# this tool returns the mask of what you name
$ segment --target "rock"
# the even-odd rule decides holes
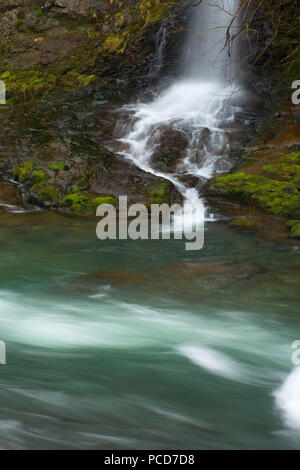
[[[156,176],[146,172],[138,168],[132,163],[125,159],[113,154],[107,155],[105,168],[101,167],[98,171],[98,176],[91,188],[92,191],[99,194],[108,194],[113,195],[117,199],[121,196],[128,196],[128,203],[138,202],[147,204],[151,204],[151,195],[156,191],[162,191],[161,187],[169,186],[164,193],[165,199],[160,202],[168,202],[171,204],[182,201],[182,197],[171,183],[162,178]]]
[[[2,182],[0,180],[0,214],[5,213],[13,212],[15,211],[22,212],[26,210],[20,196],[17,191],[16,186],[10,183]]]
[[[188,261],[179,263],[172,267],[163,270],[164,275],[170,277],[174,276],[177,277],[185,277],[192,278],[212,276],[219,276],[223,277],[232,276],[235,278],[243,279],[247,279],[253,276],[264,272],[264,268],[247,263],[242,263],[225,260],[211,259],[203,259],[199,261]]]
[[[289,230],[289,238],[291,238],[300,239],[300,221],[298,220],[291,220],[287,222],[287,226]]]
[[[229,224],[231,227],[238,228],[246,230],[252,230],[256,227],[255,226],[254,220],[248,217],[240,217],[230,222]]]
[[[0,20],[0,36],[9,36],[9,35],[15,28],[18,21],[19,11],[19,9],[16,9],[9,11],[3,15],[3,16]]]
[[[296,191],[292,188],[284,188],[283,191],[284,193],[289,194],[294,194],[295,192]]]
[[[167,127],[159,129],[160,136],[159,134],[158,140],[159,144],[152,157],[153,166],[159,170],[166,170],[174,169],[177,165],[179,161],[183,158],[184,154],[189,142],[188,136],[181,131]]]
[[[141,273],[129,271],[97,271],[69,279],[67,282],[62,283],[60,287],[65,291],[66,290],[73,292],[84,292],[97,293],[100,289],[102,293],[114,286],[125,286],[133,284],[139,285],[147,280],[147,275]]]
[[[61,12],[73,15],[77,15],[88,16],[90,13],[91,5],[92,1],[90,0],[46,0],[45,7],[45,8],[54,7],[61,9]],[[99,2],[103,4],[103,1]]]

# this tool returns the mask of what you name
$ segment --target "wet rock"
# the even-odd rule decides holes
[[[183,157],[189,142],[188,136],[182,131],[166,127],[158,130],[153,137],[153,143],[156,144],[155,140],[158,139],[159,144],[156,149],[154,153],[152,158],[153,166],[159,170],[169,170],[174,169]]]
[[[85,16],[89,15],[90,11],[91,0],[46,0],[45,7],[45,8],[54,7],[58,8],[62,11],[60,12],[63,13],[75,15],[80,15]],[[105,2],[99,2],[103,4]]]
[[[298,220],[291,220],[287,222],[287,226],[289,230],[289,238],[300,239],[300,221]]]
[[[65,282],[60,283],[60,288],[64,291],[68,291],[80,293],[85,292],[89,292],[94,294],[100,291],[102,295],[115,286],[140,285],[146,281],[147,281],[147,276],[141,273],[129,271],[97,271],[72,278]]]
[[[4,213],[17,212],[22,212],[26,210],[23,203],[21,198],[15,186],[9,183],[3,182],[0,181],[0,214]]]
[[[209,259],[209,260],[204,259],[199,261],[192,261],[182,262],[172,267],[163,270],[165,275],[170,276],[189,278],[205,277],[210,276],[232,276],[241,279],[247,279],[264,272],[264,268],[247,263],[222,260]]]
[[[0,20],[0,36],[8,36],[15,28],[17,24],[19,15],[19,9],[15,9],[10,11],[9,11],[3,15],[3,16]]]
[[[152,201],[151,199],[154,195],[155,191],[162,191],[166,184],[168,187],[162,196],[166,196],[160,202],[166,202],[171,204],[182,201],[182,197],[171,183],[162,178],[156,176],[146,172],[138,168],[132,163],[111,153],[108,160],[106,160],[106,167],[99,168],[97,178],[91,188],[92,191],[99,194],[108,194],[113,195],[116,199],[120,196],[128,196],[128,203],[137,202],[144,203],[148,205],[157,201]]]
[[[292,188],[284,188],[283,191],[284,193],[289,194],[294,194],[295,192],[296,191]]]
[[[238,228],[244,230],[254,230],[255,228],[255,220],[254,222],[253,218],[247,217],[240,217],[230,222],[229,224],[231,227]]]
[[[147,278],[144,274],[136,272],[128,271],[100,271],[98,272],[94,272],[80,277],[80,282],[86,283],[91,284],[89,283],[94,283],[94,284],[99,282],[103,283],[127,284],[143,282]]]

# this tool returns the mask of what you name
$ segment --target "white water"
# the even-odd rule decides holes
[[[298,431],[300,430],[300,367],[298,366],[292,371],[283,384],[280,389],[276,391],[275,395],[276,403],[282,413],[285,424],[289,427]]]
[[[230,148],[228,137],[234,125],[235,117],[240,108],[231,104],[231,96],[239,94],[236,81],[236,53],[230,48],[225,47],[227,27],[231,22],[239,2],[235,0],[218,0],[212,3],[207,0],[192,9],[192,26],[188,36],[182,60],[182,78],[160,94],[150,103],[137,103],[124,109],[131,114],[133,122],[126,126],[124,134],[119,140],[124,146],[119,153],[136,164],[139,168],[170,180],[182,194],[186,202],[193,204],[202,203],[199,193],[195,188],[189,188],[179,180],[181,175],[193,175],[202,179],[210,178],[217,171],[228,171],[232,166],[229,158]],[[167,127],[185,133],[189,142],[183,159],[178,163],[175,173],[162,173],[153,168],[152,161],[153,153],[160,144],[161,130]],[[161,61],[161,49],[158,49]],[[232,27],[234,32],[235,22]]]

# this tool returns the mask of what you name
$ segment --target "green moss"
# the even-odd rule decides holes
[[[246,217],[241,217],[237,219],[229,223],[231,224],[228,224],[232,227],[239,228],[247,230],[250,230],[254,228],[254,226],[253,222],[250,218]]]
[[[42,171],[33,171],[30,177],[30,179],[33,184],[42,183],[46,182],[49,177]]]
[[[295,225],[291,228],[290,232],[290,236],[297,238],[300,238],[300,225],[299,223]]]
[[[125,10],[121,12],[120,12],[115,15],[115,26],[120,27],[123,25],[125,18],[124,16]]]
[[[102,204],[109,204],[116,205],[117,201],[114,197],[108,196],[91,198],[88,193],[72,192],[64,198],[61,204],[64,206],[69,207],[71,211],[75,214],[80,215],[95,213],[98,206]]]
[[[116,198],[107,196],[109,197],[97,197],[90,200],[89,204],[89,208],[91,211],[95,211],[99,205],[106,204],[117,205],[117,201]]]
[[[224,192],[224,195],[233,200],[243,203],[252,204],[265,211],[273,214],[279,216],[291,218],[300,218],[300,193],[292,182],[285,182],[268,179],[262,176],[240,173],[232,174],[216,178],[215,186]]]
[[[19,167],[14,168],[13,173],[16,178],[20,181],[23,181],[28,178],[28,177],[31,173],[33,170],[34,166],[34,162],[32,161],[26,161]]]
[[[71,70],[65,73],[52,67],[44,70],[33,69],[28,71],[13,71],[7,70],[1,75],[0,79],[5,81],[8,97],[13,99],[14,102],[27,101],[37,97],[43,97],[53,92],[68,91],[80,87],[89,85],[96,77],[95,75],[89,75],[81,73],[76,70]]]
[[[69,165],[62,161],[61,161],[57,163],[53,163],[49,165],[49,169],[50,169],[57,172],[62,171],[68,171],[70,169]]]
[[[278,160],[275,164],[267,165],[263,166],[263,170],[271,174],[276,175],[281,179],[291,180],[295,182],[300,182],[300,153],[293,153],[285,155]]]
[[[121,35],[115,34],[111,34],[113,35],[108,36],[105,41],[103,45],[104,50],[106,50],[112,52],[121,52],[124,48],[125,39],[123,34]]]
[[[57,201],[58,197],[57,192],[53,186],[46,186],[46,185],[42,187],[41,188],[38,192],[38,197],[41,202],[49,201],[54,203],[55,202]]]
[[[160,189],[153,190],[150,194],[150,204],[158,204],[169,203],[170,201],[170,188],[169,183],[162,183]]]
[[[134,35],[142,33],[143,30],[148,24],[161,21],[166,18],[172,3],[166,2],[162,2],[159,0],[140,0],[138,8],[134,9],[125,9],[115,14],[113,18],[112,28],[114,29],[114,32],[108,35],[105,39],[103,45],[103,49],[108,52],[122,54],[124,53],[129,42]],[[124,31],[125,13],[129,14],[131,18],[131,22]],[[107,19],[109,22],[110,18],[108,15]]]
[[[112,53],[113,52],[120,54],[123,54],[126,48],[129,41],[134,33],[138,30],[139,30],[139,25],[137,24],[133,24],[128,27],[123,33],[117,34],[119,33],[114,33],[108,36],[105,41],[103,45],[103,49],[108,52]]]
[[[288,220],[286,223],[287,226],[289,230],[295,225],[299,223],[299,220]]]
[[[82,215],[88,211],[89,202],[89,198],[86,196],[79,193],[73,193],[68,195],[64,198],[62,202],[62,206],[64,206],[69,207],[72,212],[78,215]]]
[[[164,3],[157,2],[157,0],[143,0],[140,2],[140,6],[141,16],[144,21],[145,25],[149,24],[150,23],[161,21],[167,16],[170,6],[171,5],[166,2],[162,2]]]

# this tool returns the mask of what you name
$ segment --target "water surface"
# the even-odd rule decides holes
[[[7,343],[7,365],[0,367],[1,384],[0,447],[4,449],[163,449],[298,448],[300,427],[299,408],[299,370],[291,362],[291,343],[300,337],[299,302],[299,250],[291,244],[272,244],[254,235],[235,231],[220,222],[207,224],[204,250],[186,253],[183,241],[99,241],[95,234],[96,221],[64,217],[42,211],[35,213],[2,215],[0,238],[0,338]],[[198,268],[191,271],[189,262],[199,262]]]

